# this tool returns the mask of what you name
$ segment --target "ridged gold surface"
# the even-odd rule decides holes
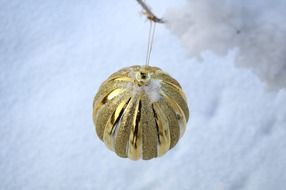
[[[142,159],[147,160],[163,155],[169,150],[175,146],[179,139],[184,133],[189,116],[189,112],[185,96],[179,83],[169,75],[157,67],[145,66],[133,66],[119,70],[111,75],[100,87],[95,97],[93,105],[93,118],[96,128],[96,132],[98,136],[106,145],[110,149],[115,152],[118,156],[135,160]]]

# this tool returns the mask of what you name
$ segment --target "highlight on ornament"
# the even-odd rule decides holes
[[[100,87],[95,97],[93,105],[93,118],[96,128],[96,132],[98,136],[105,144],[108,148],[115,152],[118,156],[135,160],[141,159],[148,160],[163,155],[169,150],[175,146],[184,133],[189,116],[189,112],[185,95],[179,83],[168,74],[156,67],[148,66],[131,66],[120,70],[111,75]]]

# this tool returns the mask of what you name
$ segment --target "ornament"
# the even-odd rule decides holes
[[[163,155],[169,150],[175,146],[184,133],[189,116],[189,112],[185,95],[179,83],[167,73],[156,67],[149,66],[150,57],[155,29],[156,20],[162,22],[162,19],[158,19],[148,8],[148,14],[150,17],[151,23],[148,48],[146,61],[146,65],[142,66],[137,65],[121,69],[110,76],[100,87],[94,99],[93,106],[93,118],[96,128],[96,132],[98,136],[105,144],[108,148],[115,152],[118,156],[135,160],[141,159],[148,160]],[[154,24],[153,33],[151,38],[151,32],[153,22]]]
[[[97,134],[100,139],[112,150],[116,152],[121,157],[126,157],[136,160],[141,158],[146,159],[150,159],[162,155],[175,146],[179,139],[184,133],[189,114],[186,98],[179,83],[169,75],[157,67],[145,66],[131,66],[114,73],[102,84],[94,100],[93,109],[93,116]]]

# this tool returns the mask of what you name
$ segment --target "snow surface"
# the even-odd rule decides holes
[[[266,86],[270,89],[277,89],[286,88],[286,19],[285,15],[286,11],[286,0],[274,0],[270,1],[260,0],[215,0],[186,0],[186,3],[180,8],[174,8],[166,14],[168,21],[167,26],[177,35],[178,35],[187,51],[190,56],[199,56],[204,50],[209,50],[218,54],[224,55],[232,49],[237,48],[236,59],[236,63],[238,66],[251,69],[259,78],[265,82]]]
[[[52,190],[73,189],[121,189],[132,190],[136,189],[221,190],[284,190],[286,185],[286,93],[284,89],[278,92],[266,91],[263,84],[250,70],[234,67],[235,53],[231,51],[226,57],[220,57],[208,52],[203,53],[203,63],[188,58],[177,37],[172,35],[164,26],[158,27],[151,64],[158,66],[169,73],[181,83],[188,97],[191,113],[186,132],[178,145],[164,156],[150,161],[140,161],[136,162],[120,158],[110,151],[105,146],[96,136],[92,120],[92,106],[93,98],[100,84],[112,73],[123,67],[144,63],[148,29],[148,22],[144,23],[144,18],[137,16],[140,8],[135,1],[100,1],[84,0],[40,1],[0,0],[0,179],[0,190],[29,190],[48,189]],[[162,15],[167,8],[183,5],[183,1],[167,1],[161,2],[149,1],[157,15]]]

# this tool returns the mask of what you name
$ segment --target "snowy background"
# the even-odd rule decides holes
[[[186,133],[175,148],[170,151],[163,157],[147,161],[132,161],[120,158],[106,148],[96,135],[92,120],[92,102],[99,85],[112,73],[123,67],[144,63],[147,43],[148,23],[139,13],[141,9],[134,0],[121,1],[73,0],[50,1],[20,0],[0,0],[0,164],[0,190],[30,190],[47,189],[51,190],[74,189],[88,189],[165,190],[170,189],[187,190],[191,189],[202,190],[284,190],[286,186],[286,121],[285,60],[282,55],[285,42],[276,54],[268,54],[265,50],[262,55],[266,58],[277,61],[268,65],[279,65],[275,72],[267,75],[267,62],[261,66],[237,67],[237,54],[236,46],[259,50],[261,43],[240,46],[234,42],[228,43],[230,38],[211,37],[211,30],[202,37],[197,35],[207,24],[202,24],[193,31],[188,29],[189,18],[198,19],[205,12],[199,11],[193,16],[187,15],[191,1],[148,1],[158,15],[163,15],[170,20],[167,26],[158,27],[151,64],[162,68],[178,80],[184,88],[188,98],[191,114]],[[277,34],[269,50],[277,49],[274,42],[285,40],[284,36]],[[199,48],[194,50],[190,30],[194,35],[194,43]],[[227,30],[218,30],[215,34],[229,34]],[[215,39],[208,44],[216,44],[208,47],[204,39]],[[242,52],[241,56],[249,60],[254,58]],[[232,6],[223,6],[222,10],[231,10]],[[258,6],[262,13],[268,7]]]

